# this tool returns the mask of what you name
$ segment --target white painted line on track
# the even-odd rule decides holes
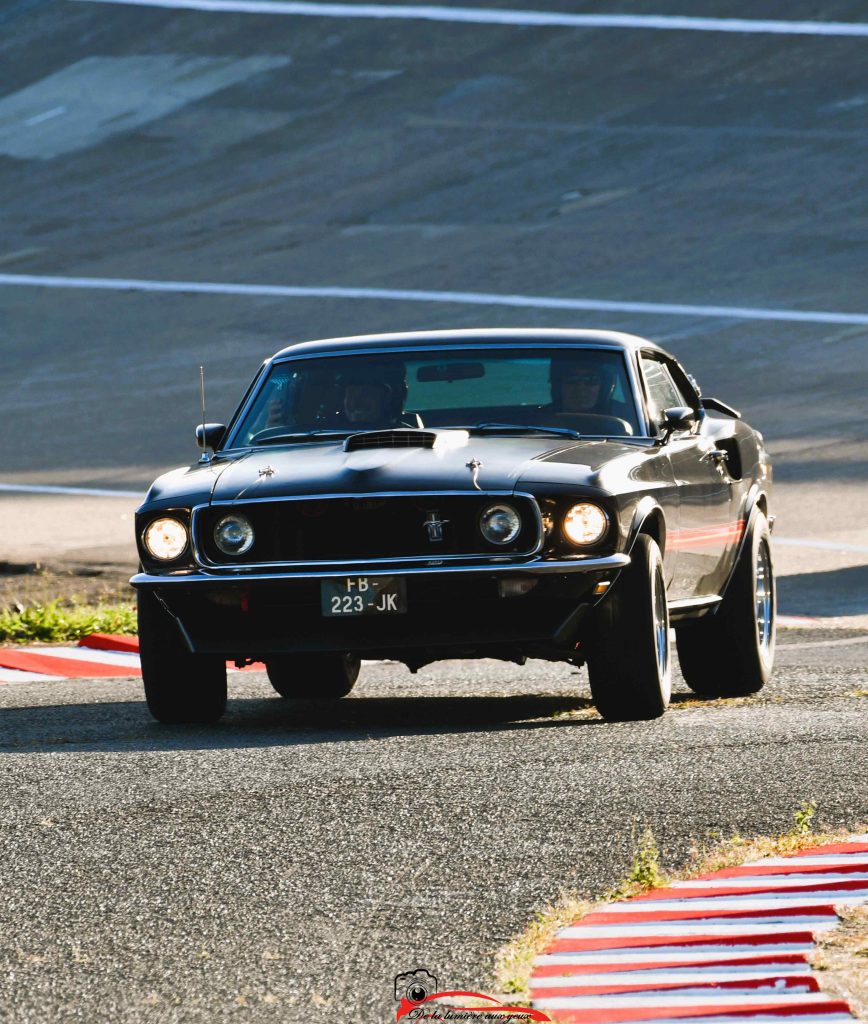
[[[131,498],[141,502],[144,498],[144,494],[140,492],[95,488],[42,485],[21,485],[0,483],[0,493],[45,494],[70,495],[105,497]]]
[[[868,313],[665,303],[472,292],[332,286],[293,286],[238,283],[17,274],[0,274],[0,285],[7,286],[187,294],[232,295],[259,297],[348,299],[460,304],[502,307],[573,310],[701,317],[718,317],[747,320],[839,324],[868,326]]]
[[[788,649],[802,649],[858,645],[868,643],[868,634],[858,637],[854,637],[832,640],[799,642],[785,645],[780,645],[779,650]]]
[[[850,866],[863,860],[868,861],[868,853],[863,850],[855,850],[851,853],[838,853],[826,855],[797,855],[786,857],[770,857],[765,860],[748,862],[740,867],[792,867],[796,869],[803,866],[828,866],[832,868],[839,866]],[[868,842],[868,840],[861,838],[851,840],[852,844]],[[733,883],[738,884],[741,876],[730,876]]]
[[[782,923],[767,924],[739,921],[720,923],[715,919],[714,925],[700,922],[668,922],[660,923],[651,921],[638,925],[581,925],[562,929],[558,934],[558,938],[595,940],[604,939],[655,937],[692,938],[697,936],[745,938],[783,934],[804,930],[793,920]],[[812,919],[811,931],[817,932],[835,926],[830,922],[814,923],[817,919]]]
[[[624,14],[577,14],[528,10],[510,10],[429,5],[402,5],[295,2],[260,0],[79,0],[79,2],[94,2],[218,13],[235,13],[365,19],[418,20],[453,23],[535,27],[604,28],[819,36],[868,37],[868,24],[845,22],[799,21]]]
[[[713,964],[751,958],[764,961],[771,969],[777,970],[784,966],[775,961],[775,956],[803,955],[812,951],[814,947],[812,941],[799,944],[791,943],[737,946],[728,944],[703,946],[700,952],[694,947],[664,947],[662,953],[659,947],[629,947],[622,949],[617,948],[602,950],[541,954],[533,960],[536,966],[567,965],[583,967],[603,965],[668,964]]]
[[[686,985],[649,984],[648,988],[631,988],[626,991],[620,986],[612,983],[610,978],[609,984],[588,986],[569,983],[555,987],[532,985],[532,991],[535,1005],[540,1005],[547,999],[597,998],[604,999],[633,997],[653,1005],[658,997],[673,993],[685,998],[692,997],[691,1003],[697,1006],[718,1004],[718,989],[714,984],[706,985],[701,983]],[[773,976],[764,984],[725,985],[728,995],[741,995],[743,1003],[749,1003],[754,995],[784,994],[790,998],[815,992],[810,979],[800,982],[787,984],[785,980]]]
[[[735,1018],[732,1014],[725,1016],[710,1016],[703,1013],[700,1019],[701,1024],[735,1024],[738,1020],[746,1024],[781,1024],[785,1021],[789,1020],[796,1024],[837,1024],[837,1022],[846,1022],[846,1024],[855,1024],[854,1019],[851,1015],[840,1012],[824,1013],[820,1016],[813,1015],[800,1012],[797,1017],[765,1014],[752,1012],[748,1014],[738,1014]],[[674,1017],[664,1017],[654,1015],[652,1024],[687,1024],[692,1019],[684,1016]]]
[[[67,110],[66,106],[58,106],[35,116],[31,117],[24,122],[25,126],[32,127],[45,122],[63,114]]]
[[[684,969],[668,969],[664,971],[645,970],[626,972],[606,972],[598,974],[570,974],[535,977],[532,986],[537,989],[573,986],[578,987],[625,985],[646,983],[650,986],[675,982],[688,984],[692,981],[700,981],[704,984],[718,984],[731,982],[772,979],[770,983],[789,974],[798,977],[806,972],[806,965],[790,964],[770,970],[768,965],[759,965],[750,969],[710,970],[699,967]]]
[[[853,544],[845,542],[817,540],[797,538],[774,537],[773,542],[774,546],[811,547],[818,549],[859,553],[868,553],[868,545]]]
[[[24,683],[60,680],[66,678],[62,676],[56,676],[39,673],[33,673],[21,670],[9,669],[0,667],[0,684],[4,685]]]
[[[862,889],[850,890],[831,890],[827,892],[764,894],[758,898],[726,895],[707,898],[687,898],[680,900],[667,899],[619,903],[606,908],[606,915],[628,916],[661,912],[675,912],[761,910],[779,910],[792,907],[827,907],[849,901],[864,902],[868,897],[868,883]],[[799,921],[800,917],[785,917],[780,920]]]
[[[666,888],[684,890],[698,889],[703,890],[719,888],[726,889],[738,889],[743,887],[766,886],[782,892],[789,888],[849,881],[865,881],[868,887],[868,872],[829,873],[821,872],[799,873],[795,872],[791,874],[779,875],[770,873],[753,875],[739,875],[701,880],[692,880],[676,881]],[[653,903],[657,906],[657,900],[643,900],[642,903]],[[868,642],[868,636],[858,639],[862,642]]]
[[[672,995],[652,992],[633,995],[610,995],[550,997],[534,1000],[533,1006],[543,1009],[565,1009],[572,1008],[607,1009],[641,1007],[647,1009],[658,1007],[689,1007],[707,1002],[693,995]],[[722,1009],[748,1004],[780,1004],[825,1003],[833,1001],[823,993],[802,993],[790,994],[783,989],[779,994],[760,993],[755,995],[735,994],[714,994],[713,1003]]]

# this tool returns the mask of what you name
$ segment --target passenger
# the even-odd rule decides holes
[[[382,428],[394,425],[395,421],[391,411],[392,399],[392,390],[387,383],[380,382],[359,382],[345,385],[342,407],[343,415],[348,424],[361,430]]]

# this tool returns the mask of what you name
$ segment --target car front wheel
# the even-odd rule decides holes
[[[137,595],[139,640],[141,667],[147,705],[152,715],[160,722],[170,724],[193,723],[211,723],[217,721],[225,711],[227,697],[226,662],[220,657],[190,653],[175,621],[152,593],[140,590]]]
[[[350,693],[359,675],[361,661],[357,655],[348,654],[325,654],[285,655],[275,656],[266,660],[266,667],[269,680],[277,693],[286,698],[305,699],[338,699]]]
[[[589,644],[588,665],[592,698],[599,713],[608,721],[635,721],[653,719],[662,715],[668,706],[671,692],[671,663],[668,610],[661,552],[656,542],[648,535],[638,535],[631,554],[631,564],[623,571],[607,597],[596,609],[595,630]]]
[[[698,695],[709,697],[743,696],[758,692],[770,677],[774,660],[776,612],[776,592],[768,522],[764,514],[758,512],[754,517],[731,581],[716,612],[694,622],[686,622],[676,630],[677,651],[685,683]]]

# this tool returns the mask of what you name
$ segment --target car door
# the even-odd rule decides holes
[[[667,546],[677,549],[676,572],[669,593],[669,600],[684,600],[718,593],[732,541],[733,524],[731,483],[722,460],[715,453],[715,444],[702,432],[701,425],[703,415],[698,396],[678,364],[656,351],[642,351],[640,359],[652,429],[661,430],[664,409],[680,406],[692,407],[697,412],[697,424],[693,429],[674,432],[662,450],[670,462],[679,500],[679,521],[675,530],[668,529]]]

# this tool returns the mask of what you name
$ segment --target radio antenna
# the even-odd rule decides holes
[[[200,461],[211,461],[207,451],[206,447],[205,426],[206,409],[205,400],[205,388],[204,365],[200,365],[199,369],[200,379],[201,420],[201,430],[203,453]]]

